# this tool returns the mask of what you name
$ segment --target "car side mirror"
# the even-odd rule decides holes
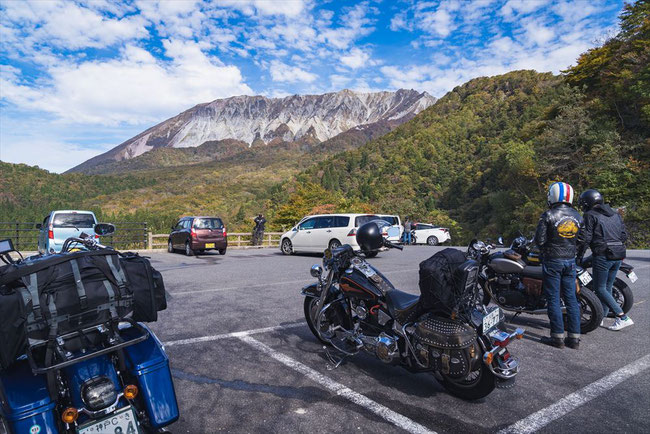
[[[35,226],[36,229],[40,229],[42,228],[42,224],[41,223],[37,223]]]
[[[94,233],[100,236],[106,236],[114,234],[116,229],[114,225],[109,223],[99,223],[94,226]]]

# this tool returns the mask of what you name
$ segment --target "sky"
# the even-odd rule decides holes
[[[0,0],[0,160],[33,165],[60,173],[119,144],[142,131],[197,104],[236,95],[260,95],[280,97],[292,94],[318,94],[346,88],[364,92],[404,88],[425,91],[437,97],[472,78],[495,75],[518,69],[559,72],[574,64],[579,54],[616,34],[622,0],[570,0],[328,1],[302,0],[141,1],[77,0]]]

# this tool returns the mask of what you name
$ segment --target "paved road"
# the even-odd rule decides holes
[[[399,367],[385,365],[369,355],[359,354],[334,371],[328,371],[322,349],[304,323],[300,288],[311,280],[308,267],[321,261],[317,256],[282,256],[275,248],[191,257],[164,253],[151,254],[155,266],[163,273],[171,299],[153,329],[168,346],[182,418],[172,428],[172,432],[377,432],[495,432],[514,426],[522,433],[537,429],[543,432],[648,432],[650,428],[650,337],[650,251],[630,251],[628,259],[641,279],[633,286],[636,304],[630,313],[636,326],[618,333],[600,329],[584,337],[579,351],[554,349],[537,343],[538,337],[547,333],[545,317],[521,316],[514,323],[526,328],[528,337],[509,346],[520,361],[523,366],[514,389],[498,390],[482,401],[469,403],[450,396],[430,374],[412,374]],[[371,261],[400,289],[417,294],[418,263],[439,249],[419,246],[380,254]]]

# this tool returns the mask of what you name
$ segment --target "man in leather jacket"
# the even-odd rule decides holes
[[[582,218],[579,212],[572,207],[574,191],[570,185],[562,182],[556,182],[549,187],[548,198],[549,209],[541,215],[535,235],[535,241],[541,251],[543,278],[543,286],[547,301],[547,307],[551,331],[551,337],[541,337],[541,342],[562,349],[565,345],[578,350],[580,338],[580,309],[576,295],[576,249],[577,235],[582,222]],[[560,302],[560,296],[564,301],[567,312],[567,321],[568,337],[564,338],[564,324]]]
[[[582,258],[587,247],[591,247],[592,255],[592,268],[595,292],[600,299],[604,310],[604,317],[607,318],[610,309],[615,313],[616,319],[613,325],[607,328],[616,332],[635,323],[623,311],[612,295],[612,289],[618,270],[625,255],[625,243],[627,239],[627,233],[621,216],[605,203],[602,194],[596,190],[590,189],[583,192],[580,197],[579,203],[584,212],[584,225],[580,229],[578,236],[578,263],[582,262]],[[601,326],[605,325],[603,320]]]

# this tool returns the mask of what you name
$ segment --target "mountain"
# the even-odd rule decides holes
[[[237,140],[250,146],[294,142],[309,144],[321,143],[354,129],[388,131],[409,120],[435,102],[435,98],[425,92],[401,89],[395,92],[360,93],[348,90],[320,95],[295,95],[282,98],[268,98],[261,96],[237,96],[198,105],[143,132],[105,153],[95,157],[71,169],[70,172],[98,173],[96,167],[137,157],[158,148],[186,148],[197,147],[207,142],[220,142],[224,140]]]

